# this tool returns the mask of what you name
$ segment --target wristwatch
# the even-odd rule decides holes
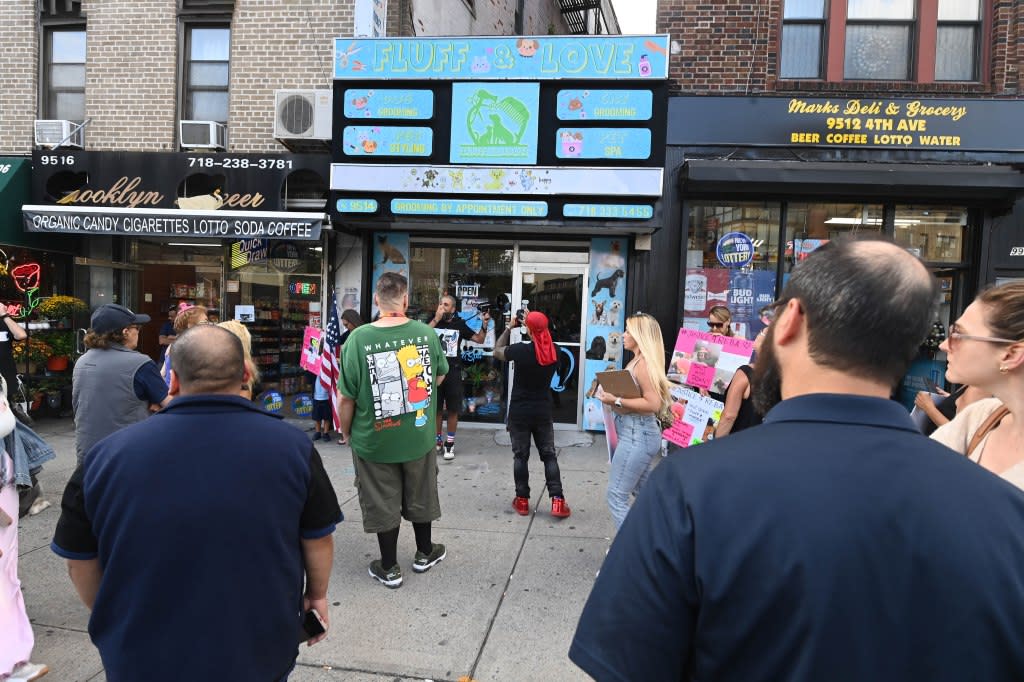
[[[614,403],[615,407],[622,408],[623,406],[622,401],[622,397],[617,397]]]

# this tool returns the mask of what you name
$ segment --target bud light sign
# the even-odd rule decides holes
[[[754,252],[753,243],[750,237],[740,232],[728,232],[717,241],[716,253],[717,259],[723,266],[732,268],[745,266],[752,261]]]

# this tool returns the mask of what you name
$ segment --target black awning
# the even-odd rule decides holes
[[[974,202],[984,201],[1010,206],[1017,198],[1024,196],[1024,173],[1008,166],[933,164],[722,160],[694,160],[685,161],[680,173],[680,188],[686,194],[713,194],[773,196],[897,197],[909,200],[930,200]]]

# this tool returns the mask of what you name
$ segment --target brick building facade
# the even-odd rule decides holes
[[[569,10],[558,0],[59,0],[6,0],[0,6],[0,248],[0,302],[19,306],[19,320],[36,320],[33,308],[41,297],[69,293],[85,300],[90,309],[107,302],[123,303],[160,321],[179,303],[201,304],[222,316],[250,323],[264,384],[264,404],[302,417],[305,406],[299,358],[302,327],[321,325],[332,288],[343,308],[369,309],[366,276],[375,240],[349,230],[328,208],[332,136],[341,139],[336,110],[321,106],[333,91],[334,38],[377,33],[380,8],[387,7],[381,33],[391,38],[443,35],[496,36],[619,32],[607,0],[605,17],[593,9]],[[336,126],[305,137],[281,134],[279,90],[316,91],[316,108],[302,114]],[[7,272],[20,263],[38,264],[41,274],[38,289],[25,296]],[[158,357],[157,324],[143,328],[141,351]],[[362,60],[375,49],[363,44]]]
[[[694,0],[660,0],[657,30],[671,34],[670,91],[663,229],[656,234],[645,271],[634,269],[634,276],[678,281],[679,297],[635,301],[639,308],[655,311],[667,330],[683,324],[700,328],[709,306],[722,303],[732,308],[738,332],[751,336],[759,329],[758,308],[776,296],[793,264],[820,244],[853,231],[879,232],[918,254],[943,282],[944,299],[937,322],[946,328],[985,283],[1024,276],[1024,214],[1024,133],[1013,121],[1024,119],[1021,72],[1024,61],[1024,1],[1020,0],[808,0],[698,2]],[[905,385],[908,396],[928,377],[942,383],[942,353],[923,353]],[[727,267],[719,253],[724,245],[738,245],[752,256],[743,268]]]

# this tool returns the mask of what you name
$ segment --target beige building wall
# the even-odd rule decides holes
[[[35,14],[36,0],[1,0],[0,5],[0,96],[0,154],[27,154],[31,152],[33,143],[33,125],[37,105],[38,35],[35,29]]]
[[[86,150],[146,151],[175,151],[176,128],[178,44],[176,0],[82,0],[82,12],[86,19],[86,115],[92,121],[84,130]]]
[[[285,152],[285,147],[273,138],[274,110],[274,91],[280,89],[332,89],[333,41],[335,37],[353,35],[353,0],[309,0],[297,2],[293,0],[236,0],[232,25],[230,110],[229,115],[229,151],[250,153]]]

